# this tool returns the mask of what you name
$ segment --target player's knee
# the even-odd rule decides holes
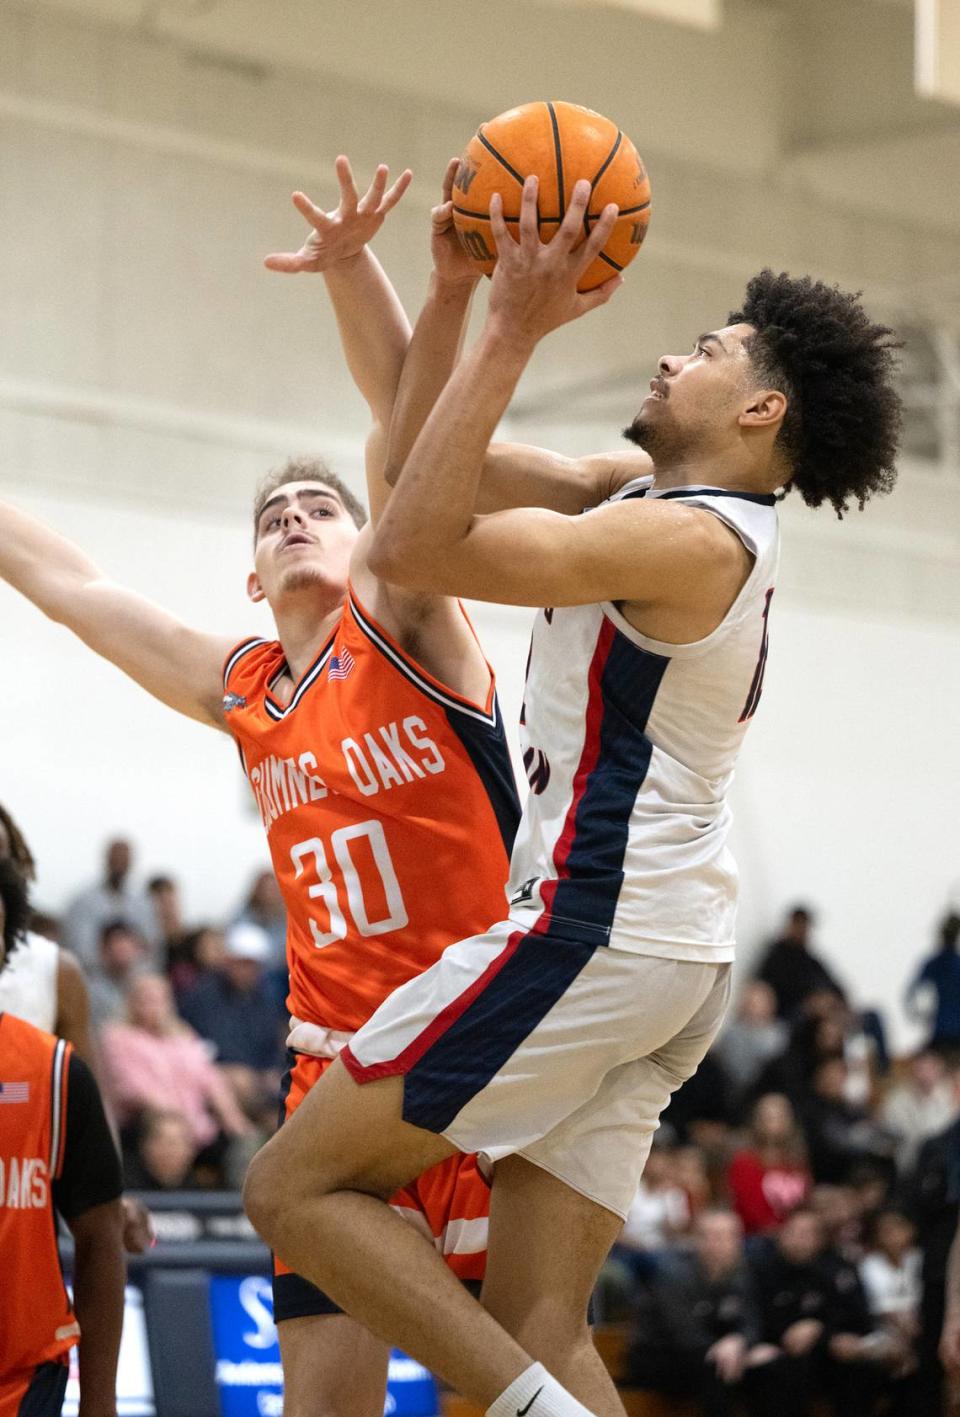
[[[259,1235],[270,1243],[275,1234],[281,1213],[285,1190],[280,1178],[277,1162],[269,1148],[264,1148],[252,1158],[244,1180],[242,1197],[245,1213]]]
[[[282,1131],[252,1158],[245,1177],[243,1189],[243,1203],[246,1214],[259,1234],[277,1249],[284,1218],[296,1214],[302,1206],[337,1189],[337,1178],[317,1158],[317,1164],[311,1167],[290,1165]]]

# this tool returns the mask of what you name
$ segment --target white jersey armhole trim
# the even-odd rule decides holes
[[[613,602],[601,602],[601,610],[619,631],[639,647],[666,658],[693,658],[713,648],[742,618],[743,608],[750,597],[763,568],[763,560],[752,537],[725,514],[722,508],[703,499],[699,501],[693,493],[688,501],[684,498],[684,505],[693,505],[714,515],[733,531],[754,558],[752,568],[740,591],[724,617],[710,634],[697,641],[676,644],[657,640],[645,635],[631,624]]]

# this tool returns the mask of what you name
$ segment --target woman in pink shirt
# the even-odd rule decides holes
[[[789,1100],[783,1094],[771,1093],[760,1097],[754,1108],[746,1146],[734,1154],[729,1167],[727,1178],[731,1201],[743,1223],[746,1235],[775,1230],[787,1216],[805,1201],[812,1184],[802,1135]]]
[[[104,1079],[120,1128],[128,1126],[146,1109],[177,1110],[186,1118],[198,1150],[210,1145],[221,1131],[233,1136],[247,1134],[252,1128],[214,1064],[202,1039],[175,1014],[170,984],[161,975],[140,975],[130,987],[127,1002],[127,1022],[107,1022],[101,1033]]]

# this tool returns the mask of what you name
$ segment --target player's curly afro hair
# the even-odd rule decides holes
[[[899,342],[890,328],[870,322],[858,297],[807,277],[795,278],[765,268],[748,283],[743,307],[729,316],[729,324],[748,323],[757,329],[746,345],[756,374],[786,395],[789,403],[777,441],[791,472],[787,490],[794,487],[810,507],[829,501],[841,517],[852,499],[861,509],[871,496],[891,491],[896,479],[895,463],[901,423],[901,402],[892,381]]]
[[[1,971],[27,930],[30,916],[27,882],[23,874],[10,858],[0,860],[0,899],[3,905],[3,926],[2,937],[4,954],[0,961]]]

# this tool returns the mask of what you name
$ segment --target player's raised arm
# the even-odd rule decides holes
[[[478,516],[475,506],[489,440],[540,337],[606,301],[621,282],[616,278],[588,294],[577,293],[576,281],[602,247],[616,218],[616,208],[606,208],[590,236],[578,247],[590,184],[578,183],[563,224],[551,243],[542,244],[537,230],[537,179],[528,177],[524,192],[519,245],[508,235],[497,196],[491,209],[491,223],[499,249],[487,320],[479,340],[449,379],[405,463],[397,490],[375,534],[369,560],[375,573],[413,589],[529,604],[562,604],[581,599],[632,598],[632,588],[612,581],[610,556],[602,557],[610,583],[599,587],[594,568],[597,550],[606,548],[610,528],[592,532],[588,554],[571,560],[576,545],[585,541],[584,526],[605,519],[606,508],[576,519],[536,508]],[[617,546],[610,555],[632,575],[638,558]],[[582,567],[590,566],[591,584],[580,584]]]
[[[221,728],[222,662],[234,641],[195,631],[140,595],[108,579],[78,547],[22,510],[0,501],[0,577],[27,598],[50,619],[66,626],[101,656],[109,660],[158,699],[187,716]]]
[[[348,158],[342,155],[335,162],[341,197],[337,208],[326,213],[301,192],[293,193],[293,203],[312,228],[299,252],[270,254],[264,261],[268,269],[284,273],[322,273],[334,308],[346,362],[357,387],[369,406],[374,427],[372,438],[373,452],[367,457],[367,478],[371,517],[376,520],[390,492],[383,479],[383,456],[377,452],[385,440],[410,335],[409,322],[390,281],[367,245],[409,186],[411,174],[408,169],[388,188],[388,168],[380,164],[366,193],[359,197]]]
[[[393,486],[418,436],[460,357],[473,293],[478,282],[476,262],[461,248],[454,226],[452,189],[460,159],[452,159],[445,171],[441,202],[431,211],[431,247],[434,266],[424,304],[408,350],[396,398],[387,451],[386,479]],[[574,515],[601,502],[626,481],[651,471],[648,455],[632,450],[574,460],[534,446],[500,443],[489,446],[478,485],[475,511],[483,513],[514,507],[539,506]]]

